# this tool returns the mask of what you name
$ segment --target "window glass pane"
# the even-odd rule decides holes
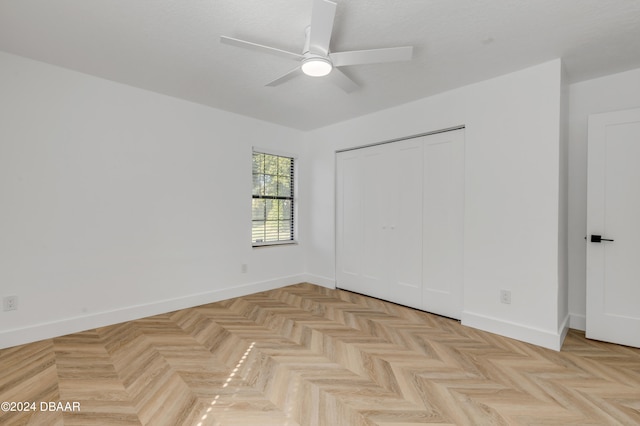
[[[290,176],[291,174],[291,170],[292,160],[291,158],[283,157],[279,157],[278,160],[278,174],[281,175],[286,176]]]
[[[281,220],[290,220],[291,218],[291,206],[292,204],[290,200],[279,200],[279,215],[278,219]]]
[[[261,199],[253,199],[252,202],[252,220],[259,220],[264,221],[265,219],[265,201],[267,200]]]
[[[278,169],[278,158],[277,156],[269,155],[265,155],[264,158],[264,173],[266,174],[273,175],[277,175]]]
[[[269,196],[277,196],[278,186],[278,181],[277,176],[265,174],[263,175],[264,185],[264,195]]]
[[[278,222],[279,226],[279,239],[282,240],[291,240],[292,238],[292,234],[291,221],[280,221]]]
[[[265,224],[265,241],[278,241],[279,239],[278,226],[278,221],[267,221]]]
[[[291,197],[291,181],[289,177],[287,176],[279,176],[278,179],[277,195],[281,197]]]
[[[264,222],[253,222],[252,231],[252,241],[255,243],[261,243],[265,241],[264,230]]]
[[[259,173],[264,173],[264,162],[265,154],[259,153],[253,153],[253,165],[252,169],[254,174]]]
[[[264,195],[264,175],[262,174],[253,174],[253,190],[252,194],[255,195]]]
[[[274,200],[268,199],[266,200],[265,201],[265,220],[277,220],[278,218],[278,203],[277,205],[278,200]]]

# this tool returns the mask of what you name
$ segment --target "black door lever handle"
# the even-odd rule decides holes
[[[611,239],[606,239],[601,237],[601,235],[593,235],[592,233],[591,238],[591,240],[589,240],[593,243],[599,243],[603,241],[607,241],[612,242],[615,240]]]

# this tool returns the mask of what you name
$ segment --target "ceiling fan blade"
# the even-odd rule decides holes
[[[271,54],[282,57],[295,60],[302,60],[303,56],[299,54],[263,45],[251,42],[233,38],[225,36],[221,36],[220,41],[225,44],[265,53]]]
[[[332,33],[337,4],[328,0],[314,0],[312,8],[312,12],[309,39],[309,52],[326,56],[329,50],[329,46]]]
[[[272,87],[277,86],[281,84],[298,76],[303,74],[300,66],[299,66],[288,72],[282,76],[274,80],[267,84],[265,85]]]
[[[384,48],[378,49],[342,52],[332,53],[328,55],[335,67],[344,66],[366,64],[387,62],[406,61],[411,60],[413,55],[413,46],[406,46],[404,47]]]
[[[328,79],[341,88],[347,93],[350,93],[358,89],[360,87],[354,81],[341,71],[335,67],[328,76],[327,75]]]

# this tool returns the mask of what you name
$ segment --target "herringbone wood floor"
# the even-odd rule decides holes
[[[59,402],[80,402],[81,412],[0,412],[0,424],[59,425],[406,425],[426,424],[495,425],[517,424],[640,425],[640,350],[587,340],[582,333],[571,330],[560,353],[462,326],[459,322],[355,294],[303,284],[29,344],[0,351],[0,401]]]

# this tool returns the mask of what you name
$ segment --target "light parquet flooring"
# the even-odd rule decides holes
[[[57,402],[80,402],[80,411],[0,412],[0,425],[359,425],[402,426],[421,424],[453,425],[640,425],[640,350],[585,339],[583,333],[571,330],[560,353],[466,327],[452,320],[355,294],[306,284],[301,284],[7,349],[0,350],[0,401]]]

